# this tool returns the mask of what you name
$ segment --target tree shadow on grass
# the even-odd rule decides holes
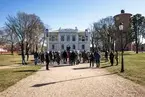
[[[19,62],[17,63],[14,64],[23,65],[22,62]],[[26,62],[25,65],[27,65],[32,64],[30,62]]]
[[[13,71],[16,72],[37,72],[37,70],[16,70],[18,71]]]
[[[64,65],[53,65],[55,66],[51,65],[49,66],[56,67],[62,67],[69,66],[73,66],[71,65],[68,64]]]
[[[94,76],[82,77],[74,79],[65,80],[53,82],[45,83],[40,84],[36,84],[30,87],[40,87],[48,85],[55,84],[59,83],[72,81],[84,79],[92,78],[96,77],[107,76],[116,74],[116,71],[115,73],[111,73],[107,74]]]
[[[0,65],[1,67],[4,66],[11,66],[9,65],[3,65],[2,64]]]
[[[73,68],[73,70],[77,70],[84,69],[90,69],[90,67],[81,67],[79,68]]]
[[[102,68],[107,68],[112,66],[110,65],[101,67]]]
[[[12,62],[18,62],[16,61],[9,61]]]
[[[128,53],[124,53],[124,55],[133,55],[135,54]]]

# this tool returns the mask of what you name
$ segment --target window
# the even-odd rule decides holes
[[[79,35],[79,41],[83,41],[87,40],[85,36]]]
[[[82,36],[80,34],[79,36],[79,41],[83,40],[82,39]]]
[[[84,50],[85,49],[85,45],[82,45],[82,49]]]
[[[75,50],[75,45],[73,45],[73,49]]]
[[[52,45],[52,49],[54,50],[55,49],[55,45]]]
[[[88,41],[88,35],[86,38],[86,41]]]
[[[68,34],[67,39],[67,41],[70,41],[70,36]]]
[[[76,38],[74,34],[72,37],[72,41],[76,41]]]
[[[49,41],[51,41],[51,35],[49,38]]]
[[[64,41],[64,36],[61,36],[61,41]]]
[[[62,43],[61,48],[62,49],[64,49],[64,45]]]
[[[82,37],[82,41],[85,41],[85,37],[83,35]]]
[[[57,41],[58,40],[57,35],[51,35],[49,38],[50,41]]]
[[[50,40],[55,41],[55,37],[54,36],[50,37],[53,39]]]

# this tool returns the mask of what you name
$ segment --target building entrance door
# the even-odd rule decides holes
[[[68,45],[66,49],[68,50],[66,51],[70,51],[71,47]]]

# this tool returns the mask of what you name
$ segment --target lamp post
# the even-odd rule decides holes
[[[119,29],[121,36],[121,72],[124,72],[124,59],[123,55],[124,51],[123,42],[123,23],[120,23],[119,28]]]
[[[48,34],[49,30],[47,28],[45,32],[46,36],[47,43],[47,47],[46,51],[49,51],[49,35]]]

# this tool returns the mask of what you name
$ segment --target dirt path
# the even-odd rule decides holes
[[[145,89],[139,85],[132,82],[114,74],[109,74],[106,70],[102,69],[98,69],[88,68],[88,64],[80,64],[82,65],[74,66],[56,67],[50,68],[50,71],[46,71],[44,67],[35,74],[24,79],[20,81],[16,84],[5,91],[0,93],[0,97],[145,97]]]

